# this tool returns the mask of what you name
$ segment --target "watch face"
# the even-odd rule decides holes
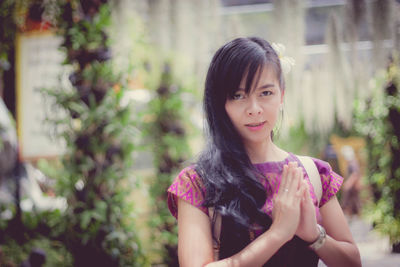
[[[324,228],[320,225],[318,223],[319,234],[320,232],[318,239],[312,244],[310,246],[311,249],[316,250],[323,246],[324,242],[325,244],[326,236],[326,232]]]

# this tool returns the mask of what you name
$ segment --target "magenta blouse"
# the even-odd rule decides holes
[[[307,174],[300,160],[294,154],[289,153],[288,157],[282,161],[261,163],[253,165],[266,177],[260,181],[264,186],[268,196],[262,209],[271,217],[273,206],[273,197],[278,191],[282,176],[283,166],[291,161],[299,163],[297,165],[303,168],[304,178],[309,183],[310,193],[314,203],[316,211],[317,221],[321,224],[321,218],[319,208],[321,207],[337,194],[343,181],[342,177],[333,171],[329,163],[318,159],[312,158],[317,168],[320,175],[322,187],[322,196],[319,205],[314,190]],[[203,212],[208,216],[208,209],[202,206],[204,199],[204,188],[201,179],[194,169],[193,165],[182,170],[168,189],[168,206],[172,215],[176,218],[178,213],[177,206],[177,198],[183,199]]]

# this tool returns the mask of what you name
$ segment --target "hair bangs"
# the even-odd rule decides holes
[[[246,94],[250,93],[253,85],[258,83],[261,76],[262,70],[266,63],[266,59],[263,51],[256,46],[247,49],[243,54],[243,58],[239,58],[238,62],[234,62],[234,66],[236,66],[232,68],[232,73],[230,73],[229,77],[235,77],[234,79],[230,79],[229,84],[225,87],[227,91],[225,94],[225,99],[232,98],[238,90],[244,89]],[[240,85],[243,79],[245,79],[245,88],[240,88]]]
[[[245,87],[244,89],[246,94],[250,93],[252,89],[252,86],[257,86],[258,83],[264,68],[266,64],[266,61],[264,57],[257,57],[258,60],[254,60],[249,66],[246,76],[246,80]]]

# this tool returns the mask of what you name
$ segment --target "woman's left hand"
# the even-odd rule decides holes
[[[316,240],[319,236],[319,232],[317,226],[316,214],[315,207],[311,198],[308,185],[306,181],[307,180],[303,180],[301,185],[307,187],[302,198],[300,207],[301,211],[300,220],[299,225],[296,231],[296,235],[302,239],[307,242],[312,242]]]

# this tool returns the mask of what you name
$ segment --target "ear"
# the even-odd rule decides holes
[[[281,104],[283,104],[284,98],[285,90],[281,90]]]

